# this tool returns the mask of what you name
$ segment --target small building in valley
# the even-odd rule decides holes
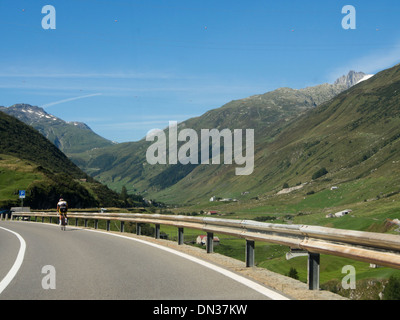
[[[199,235],[196,239],[196,244],[206,245],[207,241],[207,235]],[[218,237],[214,236],[213,240],[214,246],[219,244],[220,243],[220,239]]]
[[[208,211],[207,214],[208,215],[216,215],[219,213],[216,211],[210,210],[212,211]]]

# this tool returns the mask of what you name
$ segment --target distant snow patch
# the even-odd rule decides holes
[[[368,74],[370,75],[366,75],[361,79],[356,83],[358,84],[369,79],[375,75],[373,74]]]

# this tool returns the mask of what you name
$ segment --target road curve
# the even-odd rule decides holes
[[[0,293],[0,300],[45,300],[159,300],[251,300],[286,299],[282,295],[233,273],[216,266],[211,269],[210,264],[187,259],[184,255],[172,253],[133,238],[113,236],[113,234],[104,232],[91,232],[82,228],[68,227],[67,231],[61,231],[58,226],[47,224],[28,222],[0,221],[0,287],[6,277],[12,277]],[[23,255],[21,237],[26,244]],[[17,260],[23,258],[19,266]],[[11,274],[12,267],[16,273]]]

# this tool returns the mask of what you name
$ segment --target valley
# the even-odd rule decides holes
[[[202,129],[254,129],[254,172],[247,176],[235,175],[236,164],[215,164],[203,165],[200,161],[187,164],[150,164],[145,157],[152,142],[145,140],[115,144],[104,140],[78,138],[82,131],[71,133],[71,139],[57,145],[57,137],[51,142],[60,149],[69,145],[64,151],[74,164],[49,146],[39,148],[50,151],[66,161],[61,172],[70,167],[70,188],[81,193],[77,207],[85,208],[103,206],[121,210],[121,191],[131,196],[163,203],[162,208],[152,207],[150,211],[164,214],[203,215],[213,212],[216,216],[233,219],[245,219],[277,223],[315,225],[346,229],[399,234],[400,226],[392,222],[399,218],[400,186],[399,182],[400,170],[400,99],[397,92],[400,87],[400,66],[396,65],[371,77],[361,73],[354,78],[354,72],[332,84],[298,90],[283,88],[268,93],[231,102],[200,117],[190,119],[178,124],[176,130],[192,129],[199,137]],[[16,190],[29,184],[30,195],[41,189],[40,199],[61,192],[48,186],[60,184],[61,166],[59,160],[53,162],[52,157],[35,156],[36,152],[25,153],[14,142],[1,145],[0,175],[2,183],[1,199],[16,199]],[[322,284],[331,290],[337,290],[343,264],[356,265],[361,288],[374,278],[374,290],[362,289],[358,294],[362,296],[367,291],[372,293],[367,298],[374,298],[388,277],[399,272],[388,268],[371,269],[368,265],[323,256],[321,275]],[[275,245],[263,245],[257,248],[257,265],[287,275],[290,267],[295,269],[301,281],[306,281],[306,264],[303,258],[285,261],[286,248]],[[218,235],[222,241],[215,251],[243,260],[243,241]],[[55,131],[41,123],[38,129],[44,137]],[[165,228],[163,232],[173,239],[175,230]],[[198,235],[190,232],[185,236],[189,243]],[[349,214],[334,218],[334,214],[349,209]],[[76,141],[90,141],[90,146],[80,147]],[[2,206],[15,205],[15,201],[3,200]],[[86,132],[92,132],[83,125],[74,126]],[[28,130],[19,123],[17,132]],[[184,144],[183,140],[176,143],[177,150]],[[62,193],[75,196],[64,188]],[[164,135],[170,138],[170,131],[166,129]],[[46,119],[56,122],[50,114]],[[225,146],[221,138],[220,151]],[[10,116],[3,121],[11,123]],[[11,140],[9,135],[1,141]],[[85,193],[88,203],[82,200]]]

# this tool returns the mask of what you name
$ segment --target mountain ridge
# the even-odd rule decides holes
[[[100,148],[114,144],[114,143],[100,136],[91,130],[89,126],[81,122],[68,122],[48,113],[42,108],[26,104],[16,104],[9,107],[0,107],[0,111],[8,114],[16,118],[33,127],[37,130],[54,144],[62,151],[67,154],[77,153],[96,148]]]
[[[294,119],[309,110],[333,98],[338,94],[348,89],[348,85],[363,78],[365,73],[348,73],[352,81],[341,82],[336,84],[324,84],[313,87],[309,87],[302,89],[280,88],[261,95],[256,95],[242,99],[231,101],[219,108],[208,111],[199,117],[189,119],[180,123],[178,129],[189,128],[193,129],[199,133],[201,129],[240,129],[253,128],[258,134],[256,138],[256,146],[264,141],[271,141]],[[125,185],[130,192],[155,192],[158,196],[160,190],[171,186],[188,176],[196,169],[197,165],[185,166],[181,165],[167,166],[149,166],[146,162],[145,154],[149,143],[143,139],[136,142],[130,142],[118,145],[90,151],[80,155],[74,155],[70,158],[87,172],[116,190]],[[209,168],[210,174],[215,171],[215,167]]]

